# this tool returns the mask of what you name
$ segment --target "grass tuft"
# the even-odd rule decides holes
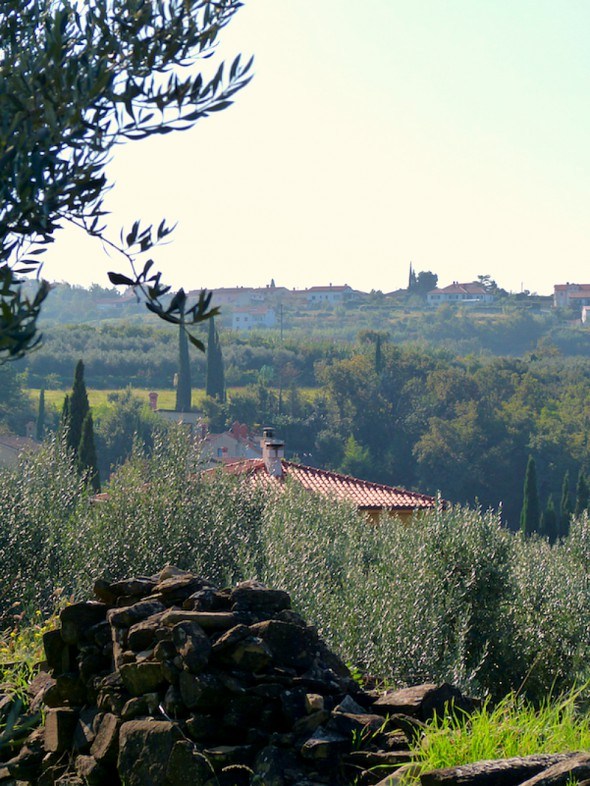
[[[421,771],[458,766],[482,760],[500,759],[544,753],[561,753],[588,749],[590,745],[590,715],[580,710],[581,699],[587,694],[589,684],[580,689],[573,689],[560,698],[549,697],[539,706],[535,706],[514,691],[493,706],[490,700],[468,718],[450,715],[433,719],[423,737],[413,751],[414,758],[421,766]]]

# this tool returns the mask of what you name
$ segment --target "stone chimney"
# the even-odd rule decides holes
[[[284,441],[278,440],[274,437],[274,429],[270,428],[263,428],[263,436],[261,440],[262,453],[262,457],[269,475],[276,477],[283,477],[283,472],[282,459],[284,456]]]

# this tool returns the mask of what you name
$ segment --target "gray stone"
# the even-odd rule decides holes
[[[234,611],[240,612],[244,611],[266,616],[270,616],[283,610],[290,609],[291,603],[289,594],[282,590],[270,589],[259,582],[251,580],[237,585],[231,593],[230,600]]]
[[[176,725],[167,721],[145,720],[136,720],[123,723],[120,729],[119,738],[119,752],[117,766],[119,776],[126,786],[163,786],[166,776],[171,753],[175,743],[182,739],[182,733]]]
[[[112,781],[107,770],[90,755],[80,755],[76,757],[75,764],[76,772],[87,786],[100,786]]]
[[[168,579],[181,577],[192,576],[193,574],[186,570],[180,568],[174,565],[168,564],[162,568],[155,579],[156,583],[160,583]]]
[[[111,583],[108,588],[109,593],[115,597],[120,606],[122,599],[134,600],[137,598],[145,597],[153,592],[156,582],[154,579],[146,577],[136,577]]]
[[[154,588],[154,593],[158,595],[166,606],[170,606],[175,605],[182,606],[185,600],[194,593],[202,590],[207,587],[212,587],[209,583],[198,577],[187,574],[186,575],[170,577],[158,583]]]
[[[60,614],[61,630],[61,635],[65,643],[74,645],[84,638],[85,633],[93,626],[105,620],[107,612],[107,606],[102,603],[90,601],[88,602],[76,603],[65,607]]]
[[[260,638],[269,649],[275,663],[281,666],[294,668],[303,670],[309,668],[313,662],[318,641],[317,634],[313,628],[302,628],[294,624],[275,620],[268,620],[250,626],[251,634]]]
[[[215,675],[208,673],[196,675],[184,671],[180,673],[179,684],[180,694],[185,705],[190,709],[198,709],[206,712],[213,709],[218,709],[224,697],[220,681]]]
[[[69,673],[67,674],[58,675],[53,683],[49,684],[43,695],[43,701],[48,707],[55,708],[66,706],[83,706],[86,702],[87,695],[85,686],[77,673]]]
[[[219,745],[214,747],[208,747],[204,748],[203,753],[206,757],[216,772],[226,767],[233,767],[241,765],[247,766],[252,763],[254,755],[254,750],[252,746],[248,745]]]
[[[63,708],[51,709],[46,713],[44,740],[44,746],[46,751],[56,753],[60,753],[70,748],[72,744],[72,741],[78,718],[78,713],[72,708]]]
[[[459,766],[435,770],[422,774],[420,780],[422,786],[520,786],[526,780],[556,764],[573,758],[579,754],[573,753],[567,754],[543,754],[499,760],[487,760]]]
[[[229,630],[217,639],[212,648],[212,655],[222,663],[252,672],[262,671],[272,660],[272,655],[268,646],[257,636],[252,633],[252,629],[244,625],[237,625]]]
[[[446,683],[439,685],[431,683],[424,684],[395,691],[388,691],[374,703],[373,708],[376,712],[387,714],[402,713],[424,721],[430,720],[435,714],[441,716],[450,710],[458,710],[465,713],[473,711],[474,707],[473,701],[463,696],[458,689]]]
[[[207,665],[212,648],[208,637],[203,630],[196,622],[185,621],[176,624],[172,629],[172,638],[178,652],[182,659],[183,667],[194,674],[198,674]]]
[[[138,696],[155,691],[164,684],[165,680],[162,669],[162,664],[157,661],[147,661],[140,663],[131,663],[122,666],[120,670],[121,676],[126,689],[133,696]]]
[[[206,786],[215,775],[214,771],[206,756],[198,752],[194,744],[186,740],[175,742],[170,755],[166,773],[165,786]]]
[[[59,674],[72,671],[75,660],[74,650],[64,640],[59,629],[55,629],[43,633],[43,644],[45,655],[49,670],[54,674]]]
[[[127,646],[135,652],[139,652],[155,645],[157,638],[157,633],[161,623],[162,611],[132,625],[129,629],[127,637]]]
[[[590,777],[590,754],[584,753],[556,764],[527,780],[519,786],[563,786],[574,781],[579,783],[582,778],[586,779]]]
[[[182,605],[184,609],[205,612],[215,612],[224,611],[229,612],[230,608],[230,592],[211,588],[209,589],[203,589],[194,593],[185,600]]]
[[[387,722],[382,716],[374,714],[358,714],[339,712],[334,711],[329,724],[330,728],[339,733],[351,737],[355,734],[367,735],[374,734],[385,730]]]
[[[102,764],[115,764],[118,752],[120,719],[112,713],[106,713],[101,720],[94,740],[89,751],[95,760]]]
[[[345,736],[319,728],[303,745],[300,752],[304,759],[326,761],[332,761],[338,758],[339,755],[349,750],[350,746],[350,742]]]
[[[74,750],[85,753],[89,751],[90,747],[96,736],[95,727],[95,723],[100,720],[98,708],[94,707],[88,707],[82,709],[79,714],[73,737],[73,746]]]
[[[128,628],[137,623],[161,612],[166,611],[164,605],[157,601],[143,600],[122,608],[110,609],[107,614],[107,619],[110,625],[115,628]]]
[[[284,786],[285,782],[285,772],[296,769],[297,763],[296,756],[292,750],[287,750],[273,746],[269,746],[262,749],[256,758],[254,766],[254,776],[253,783],[262,786]]]
[[[206,612],[174,609],[170,609],[163,615],[162,620],[163,624],[172,626],[180,622],[194,622],[202,628],[206,630],[226,630],[235,626],[238,621],[236,615],[231,612]]]

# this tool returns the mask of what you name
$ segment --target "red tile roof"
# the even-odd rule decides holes
[[[250,478],[255,482],[270,486],[281,486],[285,478],[291,478],[309,491],[339,498],[354,503],[359,509],[370,510],[382,509],[406,511],[431,509],[436,507],[437,501],[434,497],[356,478],[338,473],[310,467],[281,459],[284,476],[279,478],[269,475],[263,459],[247,459],[223,465],[223,470],[233,474]]]
[[[466,294],[477,295],[486,294],[485,288],[480,284],[476,282],[462,283],[455,282],[447,287],[433,289],[428,294],[440,293],[441,294]]]
[[[305,291],[312,292],[341,292],[350,291],[351,287],[348,285],[329,285],[327,286],[314,286],[310,287]]]

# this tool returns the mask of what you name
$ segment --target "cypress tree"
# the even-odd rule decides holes
[[[574,512],[574,517],[579,517],[584,511],[588,510],[590,499],[590,492],[585,474],[582,468],[580,468],[577,481],[576,490],[576,496]]]
[[[226,398],[224,372],[223,357],[218,332],[215,327],[214,318],[209,319],[209,330],[206,359],[206,395],[216,398],[223,403]]]
[[[536,471],[536,466],[533,457],[529,455],[526,471],[523,492],[523,504],[520,519],[520,528],[523,534],[528,535],[538,530],[540,522],[540,510],[537,486]]]
[[[74,454],[78,468],[81,472],[89,470],[89,479],[92,486],[96,491],[100,490],[92,417],[90,410],[87,392],[84,379],[84,364],[80,359],[76,366],[71,394],[65,397],[60,422],[60,431],[65,432],[67,444]]]
[[[559,521],[559,537],[566,537],[569,531],[571,513],[572,513],[569,489],[569,471],[566,471],[563,481],[560,504]]]
[[[78,466],[81,472],[88,471],[89,475],[89,480],[95,492],[100,492],[100,484],[94,436],[92,415],[89,410],[84,420],[82,427],[81,439],[78,447],[77,458]]]
[[[67,420],[68,427],[67,440],[68,446],[77,454],[82,434],[82,426],[86,417],[90,410],[84,378],[84,365],[82,360],[79,360],[75,369],[74,380],[71,394],[69,400],[69,412]]]
[[[37,419],[36,422],[36,439],[39,443],[43,440],[45,432],[45,390],[43,387],[40,391]]]
[[[177,377],[176,398],[176,403],[175,410],[178,412],[187,412],[191,411],[192,393],[190,363],[188,341],[183,322],[179,327],[179,369]]]
[[[550,542],[554,542],[558,536],[558,520],[553,497],[551,494],[548,498],[546,507],[542,514],[541,521],[540,531],[543,536],[547,538]]]

